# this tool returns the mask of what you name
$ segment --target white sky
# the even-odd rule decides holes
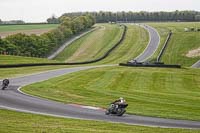
[[[99,10],[108,11],[163,11],[186,10],[193,10],[200,11],[200,0],[0,0],[0,19],[5,20],[3,21],[10,20],[18,19],[17,20],[21,19],[26,21],[27,22],[42,22],[46,21],[46,19],[54,14],[57,16],[59,16],[66,12],[87,11],[101,11]]]

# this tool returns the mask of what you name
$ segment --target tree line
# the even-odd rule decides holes
[[[200,21],[200,12],[194,11],[181,11],[175,10],[177,11],[169,12],[163,12],[165,11],[157,12],[148,12],[144,11],[138,12],[133,12],[131,11],[127,12],[121,11],[123,12],[106,12],[102,11],[98,12],[82,12],[66,13],[61,16],[65,16],[72,17],[83,15],[91,15],[95,18],[97,23],[107,22],[111,21],[114,22],[121,21],[126,22],[145,21]]]
[[[26,23],[22,20],[14,20],[6,21],[2,21],[0,18],[0,24],[24,24]]]
[[[20,33],[13,35],[11,35],[3,39],[0,38],[0,52],[2,52],[5,54],[9,53],[10,54],[23,56],[44,57],[46,56],[55,50],[61,45],[69,38],[73,35],[78,33],[91,27],[95,24],[95,21],[93,17],[89,15],[85,15],[83,16],[73,17],[69,17],[63,16],[59,18],[60,25],[55,29],[51,30],[51,31],[38,36],[34,34],[30,35],[28,35]]]

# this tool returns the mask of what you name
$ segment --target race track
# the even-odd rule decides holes
[[[0,108],[24,112],[54,116],[60,117],[81,119],[94,120],[125,123],[127,124],[140,125],[160,127],[181,128],[200,128],[200,122],[180,120],[176,120],[159,118],[148,117],[142,116],[130,115],[126,114],[122,117],[112,116],[108,116],[104,114],[104,110],[99,108],[86,106],[59,103],[54,101],[47,100],[45,99],[32,96],[22,93],[19,89],[20,86],[23,86],[37,82],[43,81],[48,79],[70,73],[97,67],[103,67],[101,66],[94,66],[90,67],[82,67],[68,68],[56,70],[51,71],[22,77],[10,79],[11,83],[11,85],[8,89],[4,90],[0,90]]]
[[[40,114],[54,116],[58,117],[71,118],[80,119],[95,120],[113,122],[117,122],[135,125],[140,125],[157,127],[180,128],[191,128],[200,129],[200,122],[196,121],[180,120],[157,118],[142,116],[132,115],[126,114],[122,117],[112,116],[108,116],[104,114],[105,110],[97,107],[84,106],[80,105],[69,104],[65,104],[36,97],[25,94],[19,90],[21,86],[23,86],[57,77],[62,75],[89,69],[93,68],[102,67],[108,67],[108,65],[100,66],[91,66],[79,67],[59,69],[41,73],[15,78],[10,79],[10,87],[5,90],[0,90],[0,108],[18,111],[23,112],[27,112],[36,114]],[[148,57],[152,55],[157,48],[159,43],[158,36],[154,39],[152,39],[154,35],[153,34],[157,35],[155,30],[147,26],[150,31],[149,32],[151,36],[151,40],[148,46],[144,52],[139,56],[137,58],[138,61],[142,61],[147,59]]]
[[[133,60],[137,60],[139,62],[143,62],[148,60],[148,58],[149,58],[154,54],[158,47],[160,42],[160,36],[157,31],[157,30],[150,26],[143,24],[138,25],[142,27],[145,29],[149,32],[149,42],[145,50],[138,56]]]
[[[194,68],[200,68],[200,60],[198,61],[190,67]]]

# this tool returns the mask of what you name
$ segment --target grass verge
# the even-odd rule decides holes
[[[67,119],[63,118],[58,118],[46,116],[30,114],[26,113],[21,113],[12,111],[4,110],[0,110],[0,132],[3,133],[11,133],[9,132],[16,133],[28,133],[26,132],[33,133],[56,133],[60,132],[75,133],[123,133],[121,132],[128,133],[159,133],[164,133],[168,132],[173,133],[199,133],[200,131],[198,130],[175,129],[159,128],[147,127],[141,126],[137,126],[122,124],[103,122],[84,120]]]
[[[29,74],[37,73],[39,72],[43,72],[45,71],[58,69],[62,68],[73,67],[71,66],[67,66],[63,65],[65,66],[43,66],[27,67],[11,68],[0,68],[0,79],[7,78],[16,77],[23,76]]]
[[[59,61],[44,59],[46,58],[40,58],[28,57],[18,56],[4,55],[0,55],[0,64],[20,64],[35,63],[55,63]]]

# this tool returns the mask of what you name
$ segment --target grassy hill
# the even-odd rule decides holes
[[[150,25],[156,28],[161,36],[161,44],[163,44],[166,38],[169,31],[170,30],[172,30],[173,34],[170,42],[164,55],[162,59],[165,63],[174,64],[180,64],[184,66],[190,66],[200,59],[200,55],[199,57],[187,57],[186,54],[191,50],[196,49],[200,47],[200,32],[186,32],[185,33],[184,28],[189,28],[193,27],[196,28],[200,28],[200,23],[189,22],[185,23],[187,22],[175,23],[176,22],[172,23],[150,23]],[[160,52],[156,52],[156,55],[154,55],[154,59],[158,54]]]
[[[120,97],[124,97],[130,105],[128,108],[128,113],[142,115],[170,118],[183,119],[200,120],[200,82],[200,71],[197,69],[174,69],[142,68],[120,67],[108,67],[106,68],[101,68],[88,70],[74,73],[64,76],[57,78],[51,79],[47,81],[35,84],[30,85],[23,88],[23,92],[24,91],[30,94],[66,103],[75,103],[95,106],[106,107],[112,101]]]
[[[114,46],[116,42],[120,39],[121,36],[123,31],[123,27],[113,24],[114,25],[108,24],[99,24],[95,26],[99,26],[102,28],[97,29],[97,30],[90,33],[81,38],[74,42],[66,48],[63,52],[58,55],[55,59],[60,61],[73,62],[86,61],[90,60],[95,59],[102,56],[109,49],[113,46]]]
[[[114,64],[124,62],[126,62],[134,58],[139,55],[139,54],[143,52],[143,51],[146,47],[148,43],[149,39],[149,37],[148,32],[144,29],[138,26],[129,24],[127,26],[127,32],[124,40],[109,56],[105,59],[97,63],[98,64]]]
[[[101,56],[116,43],[119,39],[122,33],[122,28],[116,25],[112,25],[104,24],[105,28],[101,28],[96,31],[92,32],[78,40],[73,43],[68,47],[59,55],[55,58],[56,60],[63,61],[72,62],[85,61],[95,59]],[[132,59],[141,53],[145,48],[148,43],[148,32],[142,28],[134,25],[129,24],[127,29],[127,33],[123,42],[113,51],[111,53],[107,58],[97,63],[98,64],[110,64],[124,62],[128,61]]]
[[[12,111],[4,110],[0,110],[0,116],[1,114],[0,121],[0,132],[5,133],[11,133],[9,132],[16,133],[28,133],[26,132],[33,133],[50,133],[48,132],[55,133],[65,132],[76,133],[128,133],[159,133],[164,133],[168,132],[173,133],[196,133],[200,132],[198,130],[180,129],[161,128],[151,127],[138,126],[122,124],[103,122],[84,120],[67,119],[63,118],[58,118],[47,116],[37,115],[25,113],[21,113]]]

